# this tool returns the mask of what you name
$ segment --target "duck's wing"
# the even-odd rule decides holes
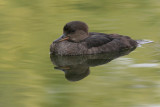
[[[114,39],[109,36],[111,35],[100,33],[96,33],[92,32],[88,34],[91,36],[87,38],[86,37],[85,41],[87,45],[88,48],[97,47],[101,46],[110,42]]]

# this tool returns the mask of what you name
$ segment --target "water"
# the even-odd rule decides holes
[[[160,107],[160,30],[160,21],[159,23],[160,15],[160,0],[136,0],[132,1],[128,0],[123,0],[119,1],[113,0],[104,0],[98,1],[94,0],[71,0],[67,1],[61,0],[62,1],[54,0],[34,0],[30,1],[26,0],[0,0],[0,107],[80,107],[84,106],[91,107],[118,107]],[[66,79],[63,71],[56,69],[57,66],[52,64],[49,53],[49,45],[62,34],[62,29],[64,24],[73,20],[80,20],[86,22],[89,26],[91,32],[116,33],[130,36],[136,40],[140,40],[144,39],[154,41],[153,43],[145,44],[135,50],[128,55],[122,56],[108,63],[97,66],[90,66],[90,71],[85,78],[75,82]]]

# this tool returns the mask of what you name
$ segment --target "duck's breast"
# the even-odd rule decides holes
[[[52,43],[50,49],[51,52],[56,54],[63,55],[75,55],[86,54],[87,49],[84,44],[86,43],[81,42],[83,43],[78,43],[66,41],[62,41],[64,42],[54,43]]]

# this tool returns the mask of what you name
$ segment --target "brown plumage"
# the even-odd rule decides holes
[[[63,34],[60,38],[56,40],[51,44],[50,49],[51,54],[66,55],[77,55],[90,54],[109,53],[115,52],[119,52],[137,47],[137,42],[129,37],[128,36],[124,36],[117,34],[110,34],[98,33],[92,32],[88,33],[88,26],[83,22],[77,21],[73,21],[66,24],[63,29]]]

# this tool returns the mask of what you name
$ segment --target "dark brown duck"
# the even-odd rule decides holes
[[[124,36],[117,34],[108,34],[92,32],[88,32],[88,26],[84,22],[78,21],[73,21],[66,24],[63,29],[63,35],[52,43],[50,46],[50,50],[51,54],[66,55],[77,55],[90,54],[109,53],[115,52],[119,52],[130,49],[135,49],[137,46],[137,42],[129,37],[128,36]]]

